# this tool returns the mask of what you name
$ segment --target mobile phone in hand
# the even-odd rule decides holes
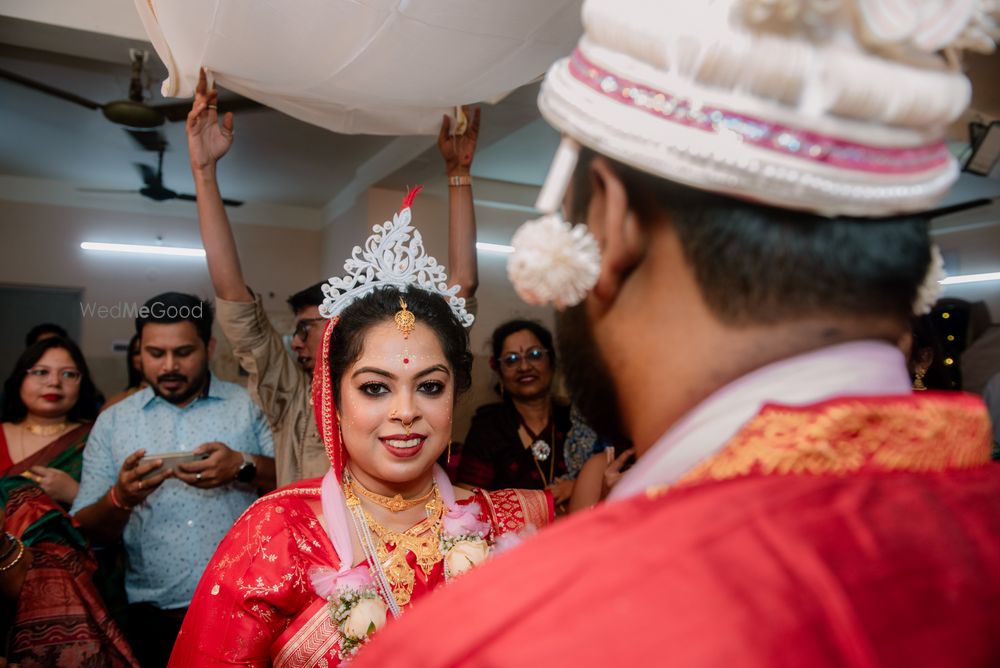
[[[196,454],[189,451],[178,451],[145,456],[141,458],[138,464],[143,465],[158,460],[162,461],[162,465],[159,467],[150,471],[141,477],[146,479],[158,474],[168,469],[175,469],[178,465],[190,463],[203,460],[208,458],[209,453]]]

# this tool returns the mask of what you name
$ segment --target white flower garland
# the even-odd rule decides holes
[[[491,525],[478,519],[482,511],[479,503],[471,502],[467,504],[452,506],[442,520],[439,548],[444,560],[444,574],[447,581],[482,563],[489,556],[491,548]]]

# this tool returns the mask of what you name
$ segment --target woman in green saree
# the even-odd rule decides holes
[[[63,338],[48,338],[30,347],[21,356],[6,383],[0,446],[0,571],[0,627],[6,632],[0,639],[0,664],[79,666],[137,666],[125,639],[111,618],[92,580],[97,565],[84,540],[63,508],[76,497],[84,447],[96,409],[96,392],[82,355],[75,344]]]

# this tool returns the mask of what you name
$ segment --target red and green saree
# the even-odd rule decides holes
[[[0,505],[3,510],[3,529],[17,537],[31,550],[33,561],[16,601],[3,601],[0,616],[5,634],[0,640],[0,648],[9,663],[24,666],[138,666],[121,632],[111,618],[92,580],[96,563],[83,538],[66,512],[37,485],[20,474],[36,464],[60,469],[79,479],[82,453],[91,425],[84,425],[59,438],[31,457],[15,465],[11,464],[5,439],[0,429]]]

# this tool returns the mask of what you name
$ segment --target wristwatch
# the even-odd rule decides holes
[[[248,453],[241,452],[244,461],[238,470],[235,479],[240,482],[248,483],[253,481],[257,472],[257,468],[253,458]]]

